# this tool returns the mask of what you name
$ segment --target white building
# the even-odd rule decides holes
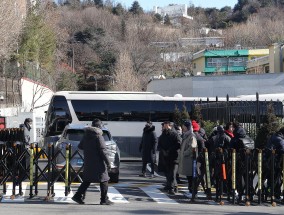
[[[187,15],[187,5],[185,4],[173,4],[163,7],[159,7],[155,6],[154,9],[154,13],[160,14],[163,17],[167,15],[171,18],[183,17],[189,19],[193,19],[193,17]]]
[[[45,110],[46,112],[51,98],[54,92],[48,87],[40,83],[34,81],[27,78],[22,78],[20,86],[21,94],[21,99],[22,103],[18,105],[9,107],[3,107],[1,104],[0,112],[0,116],[5,119],[5,128],[18,128],[20,124],[23,124],[25,118],[33,118],[33,124],[31,134],[31,141],[36,142],[40,140],[42,131],[44,127],[45,115]],[[2,102],[5,102],[5,94],[0,94],[4,97]]]

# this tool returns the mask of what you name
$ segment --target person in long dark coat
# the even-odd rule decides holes
[[[150,163],[151,167],[151,177],[154,177],[154,167],[156,159],[157,139],[156,133],[155,131],[155,127],[151,122],[147,122],[143,130],[143,133],[141,142],[140,146],[139,151],[142,152],[142,175],[139,176],[147,177],[146,176],[146,169],[147,163]]]
[[[172,130],[172,124],[168,121],[164,121],[166,122],[162,123],[163,129],[162,133],[159,138],[158,142],[159,158],[159,169],[161,169],[161,165],[166,177],[166,181],[167,179],[166,185],[164,189],[167,190],[170,195],[175,195],[175,192],[177,192],[177,185],[176,176],[178,169],[178,156],[181,144],[181,138],[173,128]]]
[[[109,205],[113,203],[108,200],[107,191],[108,193],[108,183],[109,179],[108,170],[111,168],[109,159],[107,153],[106,145],[104,139],[102,135],[103,133],[101,129],[102,124],[100,120],[96,119],[92,122],[92,127],[86,127],[84,135],[78,146],[78,148],[83,150],[84,154],[84,162],[83,181],[75,194],[71,199],[80,204],[84,204],[83,199],[86,192],[91,183],[95,183],[96,182],[100,183],[101,198],[100,205]]]

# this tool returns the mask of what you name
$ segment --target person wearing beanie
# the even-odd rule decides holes
[[[178,173],[187,177],[188,183],[188,188],[190,193],[192,193],[193,188],[192,187],[193,165],[192,166],[193,160],[193,149],[197,149],[197,141],[193,132],[192,124],[190,120],[188,120],[183,122],[182,127],[183,134],[179,159]]]
[[[144,177],[146,177],[146,169],[147,163],[150,163],[151,169],[151,173],[150,177],[153,178],[154,176],[154,165],[156,161],[156,156],[157,142],[158,142],[155,130],[155,126],[150,122],[148,121],[145,126],[143,130],[143,133],[140,145],[139,150],[142,154],[142,174],[139,176]]]
[[[193,120],[191,121],[192,125],[193,131],[195,135],[197,141],[198,147],[198,152],[201,153],[205,147],[205,142],[206,140],[202,137],[200,133],[199,134],[200,127],[196,120]]]
[[[86,192],[91,183],[100,183],[101,200],[100,203],[102,205],[109,205],[113,204],[108,198],[107,194],[108,192],[108,183],[109,179],[108,170],[110,170],[111,166],[108,156],[106,146],[104,139],[102,135],[103,134],[102,129],[102,123],[99,119],[95,119],[92,123],[92,127],[86,127],[85,130],[84,135],[78,146],[79,149],[83,150],[84,156],[84,162],[83,181],[75,194],[71,199],[79,204],[84,204],[83,200]]]

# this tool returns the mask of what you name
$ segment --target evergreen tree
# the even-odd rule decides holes
[[[26,21],[26,25],[23,32],[22,39],[20,44],[19,53],[19,59],[22,65],[25,65],[25,61],[30,61],[34,62],[42,68],[48,70],[52,69],[54,60],[54,55],[56,48],[56,40],[55,33],[49,26],[45,24],[44,20],[41,14],[35,11],[31,11],[28,15]]]
[[[181,115],[181,119],[184,120],[189,120],[190,118],[187,108],[185,104],[184,103],[182,108]]]
[[[103,0],[94,0],[94,2],[95,6],[99,8],[103,7]]]
[[[175,107],[173,115],[173,121],[176,125],[180,125],[181,127],[182,123],[182,120],[181,113],[177,105],[175,105]]]
[[[163,18],[160,14],[156,13],[156,15],[155,13],[153,18],[154,22],[158,22],[158,23],[162,22]]]
[[[122,3],[118,3],[114,8],[113,6],[112,13],[114,14],[118,16],[119,16],[123,15],[125,11],[121,4]]]
[[[196,120],[197,122],[201,122],[202,120],[201,107],[198,105],[196,105],[195,104],[194,109],[191,115],[192,120]]]
[[[168,14],[166,14],[164,18],[164,24],[167,25],[171,25],[171,23],[170,18]]]
[[[278,131],[280,127],[280,121],[276,116],[274,112],[274,110],[273,103],[269,103],[267,106],[267,116],[266,114],[265,120],[263,124],[260,128],[257,133],[255,144],[255,148],[264,149],[267,143],[267,142],[272,134]]]
[[[129,8],[129,12],[130,12],[134,15],[139,15],[143,13],[143,9],[140,5],[138,1],[134,1],[130,9]]]

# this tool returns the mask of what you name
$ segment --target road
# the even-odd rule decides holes
[[[64,194],[64,185],[61,181],[55,184],[55,195],[53,198],[46,200],[47,193],[46,190],[47,186],[45,182],[39,183],[39,194],[29,200],[29,185],[27,182],[23,183],[24,195],[18,196],[13,200],[10,199],[11,191],[11,184],[8,184],[8,191],[3,197],[0,204],[0,214],[10,215],[15,214],[27,215],[50,214],[54,215],[73,214],[87,215],[92,214],[109,214],[113,215],[136,214],[201,214],[241,214],[258,214],[262,215],[271,214],[283,214],[284,205],[277,205],[275,208],[267,204],[259,206],[255,205],[247,207],[242,205],[233,205],[225,201],[225,205],[221,206],[214,202],[206,200],[205,196],[202,191],[198,193],[199,197],[195,203],[190,203],[190,198],[186,195],[187,191],[186,184],[180,184],[179,188],[180,192],[174,196],[170,196],[162,190],[162,184],[166,180],[161,176],[157,176],[152,179],[139,177],[141,166],[141,162],[123,162],[121,166],[121,178],[119,183],[114,184],[110,184],[109,191],[109,197],[115,204],[111,206],[103,206],[99,205],[100,199],[98,184],[92,184],[86,195],[85,205],[79,205],[73,202],[71,199],[79,184],[77,183],[72,184],[70,193],[66,198]],[[0,189],[2,193],[2,185]]]

